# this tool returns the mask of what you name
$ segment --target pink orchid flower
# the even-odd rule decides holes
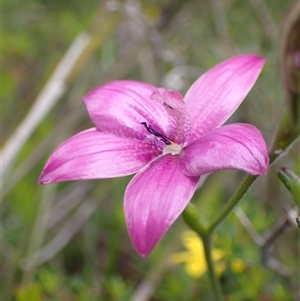
[[[240,55],[225,61],[202,75],[190,88],[184,98],[177,92],[155,87],[146,83],[128,80],[119,80],[108,83],[93,90],[83,98],[91,119],[96,127],[79,133],[61,144],[49,158],[39,179],[39,183],[44,184],[56,182],[120,177],[136,173],[126,188],[124,199],[124,209],[127,226],[133,245],[141,256],[146,258],[171,225],[183,211],[193,196],[201,175],[215,171],[226,169],[238,169],[254,175],[266,174],[269,162],[266,144],[260,131],[254,125],[239,123],[231,124],[220,127],[233,113],[238,107],[254,84],[264,64],[264,59],[255,55]]]

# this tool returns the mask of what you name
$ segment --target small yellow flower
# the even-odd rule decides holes
[[[246,268],[247,267],[245,263],[240,259],[238,258],[234,259],[233,259],[231,263],[231,269],[234,273],[239,274],[237,273],[242,273]]]
[[[182,241],[184,246],[186,247],[187,251],[181,252],[176,253],[172,255],[170,259],[173,264],[185,263],[185,269],[188,275],[195,278],[199,278],[206,272],[207,268],[203,244],[202,241],[196,233],[192,231],[185,231],[182,235]],[[212,254],[213,260],[217,263],[216,267],[217,273],[222,273],[226,266],[219,261],[224,257],[224,252],[219,249],[213,249]]]

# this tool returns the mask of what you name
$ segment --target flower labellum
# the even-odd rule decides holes
[[[178,92],[156,87],[146,83],[128,80],[119,80],[107,83],[89,92],[83,99],[95,127],[81,132],[62,143],[50,156],[39,178],[39,184],[47,184],[56,182],[120,177],[136,173],[126,188],[124,199],[124,211],[128,230],[134,246],[140,255],[146,258],[169,228],[185,208],[195,192],[200,176],[206,173],[226,169],[238,169],[254,175],[266,174],[269,165],[269,161],[266,144],[260,131],[254,125],[238,123],[221,126],[236,110],[254,84],[264,64],[264,58],[250,54],[237,56],[227,60],[211,69],[194,82],[184,97]]]

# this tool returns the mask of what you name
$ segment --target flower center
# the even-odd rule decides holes
[[[147,140],[149,140],[155,144],[155,145],[163,150],[163,154],[167,154],[170,153],[174,155],[175,154],[179,154],[183,148],[169,138],[153,129],[153,127],[145,122],[141,122],[142,126],[143,124],[147,130],[151,135],[146,137]]]
[[[148,132],[155,136],[156,137],[166,145],[170,145],[173,141],[169,138],[161,134],[153,129],[151,125],[146,123],[147,122],[143,122],[140,124],[144,125]]]
[[[162,105],[161,109],[166,111],[168,116],[169,126],[168,137],[157,131],[149,124],[146,122],[140,122],[146,129],[150,134],[144,136],[144,140],[155,145],[157,147],[162,150],[162,155],[171,153],[172,155],[179,154],[185,145],[188,140],[190,133],[191,126],[190,125],[190,118],[189,118],[184,100],[182,96],[179,92],[169,90],[162,88],[157,88],[149,98],[158,102]]]

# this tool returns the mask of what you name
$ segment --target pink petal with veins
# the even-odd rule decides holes
[[[235,111],[253,86],[262,69],[265,60],[257,55],[240,55],[227,60],[211,69],[200,77],[189,89],[185,97],[187,108],[191,121],[191,130],[190,143],[194,141],[202,135],[222,125]]]
[[[192,197],[197,186],[199,177],[188,177],[183,174],[178,165],[178,157],[171,155],[165,155],[152,162],[151,164],[137,174],[131,181],[127,187],[124,198],[124,209],[127,226],[132,242],[136,249],[142,257],[146,258],[158,242],[173,223],[182,212]]]
[[[117,137],[110,134],[102,133],[95,129],[91,129],[82,132],[70,138],[60,145],[52,154],[48,160],[43,170],[39,179],[39,184],[47,184],[55,182],[95,179],[118,177],[135,173],[147,164],[147,163],[160,154],[160,152],[157,148],[142,141]]]
[[[230,124],[216,129],[201,137],[190,145],[185,148],[180,155],[180,159],[179,163],[182,170],[186,175],[192,176],[196,176],[215,171],[226,169],[238,169],[254,175],[266,174],[269,164],[269,158],[266,144],[261,133],[256,127],[249,124]]]
[[[157,88],[149,84],[141,82],[129,80],[118,80],[106,84],[95,89],[90,92],[83,98],[89,114],[93,122],[100,131],[117,135],[123,137],[140,139],[145,133],[145,129],[140,122],[145,122],[153,127],[157,131],[169,136],[174,133],[175,127],[169,119],[168,114],[161,104],[149,98]]]

